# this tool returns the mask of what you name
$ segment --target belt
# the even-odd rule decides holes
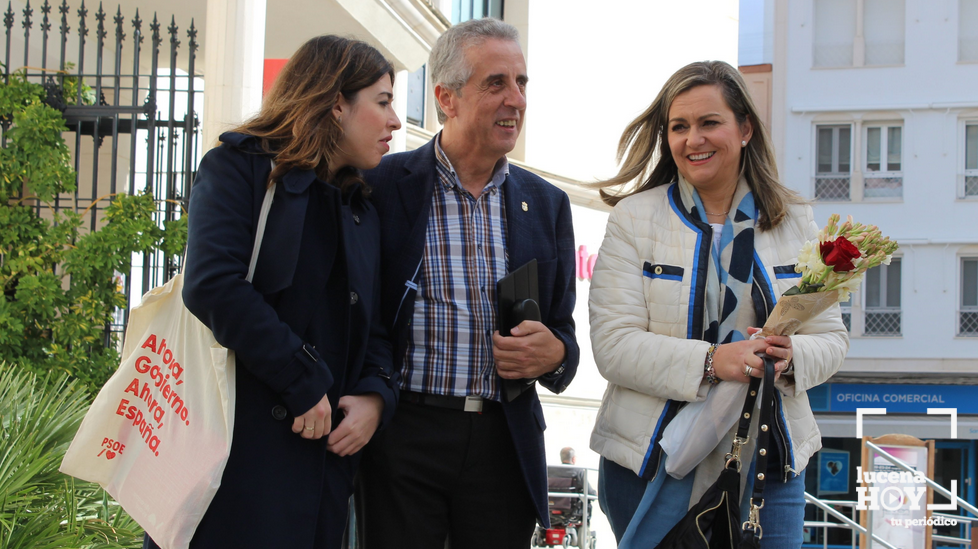
[[[414,404],[457,410],[468,412],[475,412],[480,413],[496,409],[501,409],[500,403],[482,398],[484,397],[471,395],[467,396],[453,396],[400,390],[400,398],[402,401]]]

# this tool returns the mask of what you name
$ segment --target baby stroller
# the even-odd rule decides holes
[[[548,466],[549,507],[551,526],[548,530],[538,524],[531,540],[534,547],[546,547],[561,546],[565,548],[576,547],[583,549],[595,549],[595,533],[589,529],[591,505],[588,496],[594,494],[586,479],[586,469],[577,466]]]

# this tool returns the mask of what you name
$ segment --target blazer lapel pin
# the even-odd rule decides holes
[[[525,212],[529,211],[528,210],[528,206],[527,202],[523,201],[522,204],[522,210]]]

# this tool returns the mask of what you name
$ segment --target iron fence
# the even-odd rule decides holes
[[[197,30],[192,19],[183,36],[174,16],[167,27],[155,14],[147,25],[137,10],[130,20],[118,6],[114,16],[100,7],[91,15],[84,2],[75,10],[64,0],[58,6],[44,0],[37,15],[29,0],[16,12],[9,0],[3,20],[5,32],[4,82],[8,82],[12,71],[22,71],[27,79],[45,86],[48,104],[64,113],[66,129],[64,137],[71,150],[76,174],[75,191],[58,196],[52,206],[55,211],[70,208],[79,213],[89,209],[86,225],[95,230],[109,202],[105,199],[116,193],[152,192],[159,206],[156,216],[159,225],[183,215],[200,153],[199,142],[200,114],[202,110],[202,81],[196,72]],[[158,253],[134,258],[132,271],[119,274],[128,302],[174,275],[180,266],[178,261]],[[124,331],[129,309],[124,310],[106,331]],[[0,140],[6,146],[5,134]]]

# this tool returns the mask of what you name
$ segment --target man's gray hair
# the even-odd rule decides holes
[[[439,37],[430,54],[428,66],[433,86],[440,85],[458,93],[470,78],[474,69],[465,59],[465,50],[470,47],[480,45],[489,39],[500,39],[519,43],[519,34],[517,29],[509,24],[494,18],[484,18],[466,21],[452,27]],[[439,123],[444,124],[447,117],[436,100],[435,104]]]

